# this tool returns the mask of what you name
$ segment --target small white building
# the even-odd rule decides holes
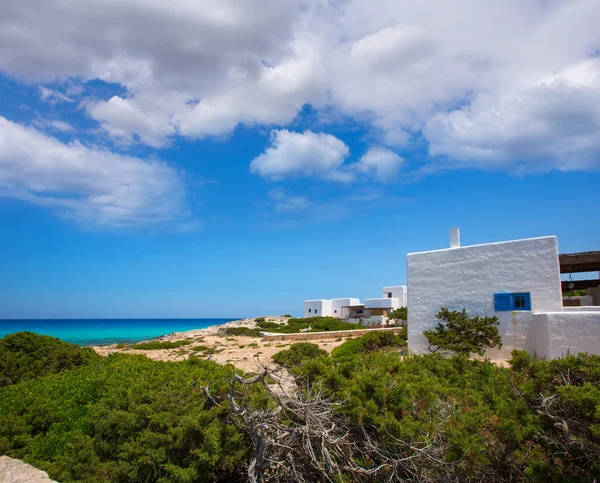
[[[363,305],[358,298],[340,298],[329,300],[306,300],[304,303],[304,317],[325,316],[330,316],[346,320],[353,323],[360,323],[368,325],[385,325],[388,321],[388,316],[391,311],[401,307],[406,306],[407,296],[407,286],[391,286],[383,288],[382,292],[383,298],[366,299]]]
[[[332,301],[324,299],[319,299],[317,300],[306,300],[304,303],[304,318],[310,317],[321,316],[332,316]]]
[[[330,316],[343,319],[349,318],[350,314],[350,307],[356,306],[360,305],[360,300],[357,298],[337,298],[331,300],[332,306],[332,312]]]
[[[502,350],[489,350],[487,356],[493,359],[507,359],[513,349],[524,349],[540,358],[556,358],[569,352],[574,353],[581,351],[600,353],[600,311],[590,308],[563,308],[557,239],[553,236],[461,247],[458,230],[451,231],[451,248],[417,253],[407,254],[408,310],[408,348],[415,353],[427,353],[429,345],[422,331],[434,329],[439,321],[434,317],[441,307],[456,310],[466,309],[469,316],[496,316],[500,321],[499,330],[503,343]]]

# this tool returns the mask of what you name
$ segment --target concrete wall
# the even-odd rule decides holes
[[[594,354],[600,354],[600,311],[578,311],[563,311],[534,314],[532,323],[525,344],[525,348],[532,357],[552,359],[566,355],[569,351],[573,356],[579,352],[586,352]]]
[[[392,310],[400,307],[400,300],[396,298],[373,298],[371,299],[365,299],[365,309],[378,308],[387,308]]]
[[[434,328],[438,322],[434,315],[444,306],[451,310],[466,308],[468,315],[497,316],[500,322],[499,331],[503,339],[504,348],[500,351],[492,351],[487,355],[492,358],[508,358],[513,347],[522,349],[533,312],[562,311],[562,298],[556,237],[546,237],[407,254],[408,307],[408,342],[409,350],[416,353],[428,353],[428,343],[422,331]],[[494,312],[494,292],[531,292],[532,311]]]
[[[382,293],[382,297],[388,297],[389,292],[393,295],[390,297],[399,299],[400,303],[400,307],[407,307],[407,286],[388,286],[383,288]]]
[[[359,305],[361,301],[357,298],[339,298],[331,300],[331,316],[339,318],[343,318],[348,316],[348,309],[342,309],[342,307],[352,305]]]
[[[304,303],[304,318],[308,317],[321,316],[332,316],[332,300],[306,300]]]

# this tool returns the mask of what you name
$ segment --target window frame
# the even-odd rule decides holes
[[[494,311],[498,312],[513,311],[531,311],[531,292],[501,292],[494,294]]]

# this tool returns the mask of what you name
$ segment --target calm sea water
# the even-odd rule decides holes
[[[0,338],[13,332],[27,331],[57,337],[65,341],[85,345],[97,345],[128,342],[136,342],[154,338],[171,333],[204,328],[214,325],[219,325],[236,319],[44,319],[12,320],[0,320]]]

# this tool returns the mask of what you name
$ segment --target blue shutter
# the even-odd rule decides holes
[[[511,311],[511,293],[495,293],[494,296],[494,311]]]

